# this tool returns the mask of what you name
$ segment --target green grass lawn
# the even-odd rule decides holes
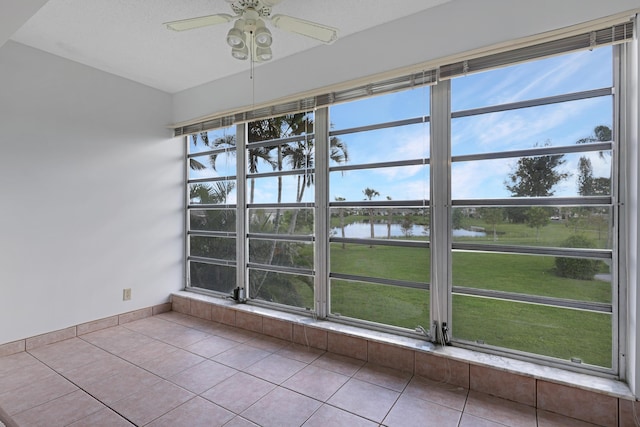
[[[368,276],[368,277],[389,278],[400,280],[428,283],[430,272],[430,250],[426,248],[417,248],[382,246],[375,246],[347,244],[343,250],[341,244],[332,242],[331,247],[330,267],[332,272]]]
[[[463,222],[463,227],[467,228],[472,227],[479,227],[484,228],[487,236],[479,237],[454,237],[454,242],[461,242],[470,241],[476,243],[511,245],[562,247],[562,242],[571,236],[577,234],[582,234],[592,240],[597,248],[610,248],[611,245],[608,238],[607,227],[602,227],[598,228],[597,224],[593,224],[580,228],[576,228],[572,226],[565,221],[552,221],[546,226],[540,228],[538,237],[536,234],[536,229],[529,227],[524,224],[512,223],[501,223],[496,226],[497,240],[494,242],[493,228],[485,223],[481,219],[471,218],[465,218]]]
[[[611,303],[611,283],[603,280],[582,280],[560,277],[555,274],[555,257],[527,255],[455,251],[452,255],[452,282],[454,286],[452,322],[451,329],[453,338],[563,359],[580,358],[584,363],[607,367],[611,367],[612,319],[611,314],[455,294],[455,287],[465,287],[591,302]],[[331,314],[410,329],[420,325],[428,329],[430,292],[425,289],[332,279],[330,284]],[[330,247],[330,272],[359,276],[412,282],[425,287],[430,281],[430,249],[402,247],[332,243]],[[479,220],[467,219],[467,226],[485,226],[488,235],[484,237],[458,238],[454,240],[512,245],[562,247],[562,242],[577,231],[559,221],[553,221],[539,232],[522,224],[499,224],[498,229],[498,240],[494,242],[492,232]],[[284,304],[313,309],[313,289],[308,277],[288,275],[284,282],[274,277],[269,299]],[[610,247],[607,236],[597,229],[579,231],[596,242],[596,246],[602,248]],[[601,272],[606,273],[610,270],[603,261]],[[412,239],[421,240],[425,236],[417,236]],[[360,218],[350,217],[347,222]],[[281,286],[286,281],[289,287]]]
[[[566,359],[577,357],[590,364],[611,367],[611,314],[600,313],[475,297],[453,295],[453,338],[474,341],[481,340],[490,345]],[[578,280],[559,277],[554,274],[554,257],[454,252],[452,263],[453,285],[586,301],[611,302],[611,284],[598,280]],[[429,322],[429,292],[425,290],[367,283],[333,280],[331,284],[331,311],[343,316],[412,329],[418,325],[427,326]],[[429,249],[347,244],[344,250],[340,244],[331,244],[331,271],[371,277],[388,278],[425,283],[430,282]]]
[[[584,311],[466,296],[453,295],[453,335],[457,338],[472,341],[481,340],[491,345],[566,359],[574,357],[580,358],[584,363],[607,367],[611,367],[611,335],[612,327],[610,314]]]
[[[406,288],[368,283],[343,281],[344,280],[331,280],[331,305],[332,313],[353,318],[412,329],[420,324],[428,330],[429,320],[429,291],[420,289]]]
[[[555,274],[555,257],[541,256],[483,253],[457,252],[452,255],[453,286],[460,286],[569,299],[584,301],[611,302],[611,287],[609,282],[597,280],[582,280],[560,277]]]

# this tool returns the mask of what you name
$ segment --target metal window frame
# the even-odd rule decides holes
[[[613,307],[611,303],[607,303],[566,299],[545,296],[532,294],[525,294],[510,292],[460,286],[453,286],[453,293],[457,295],[473,296],[477,296],[511,302],[521,302],[542,305],[559,308],[568,308],[586,311],[590,311],[613,314]]]
[[[382,246],[405,247],[426,249],[430,248],[430,243],[428,240],[422,241],[410,240],[390,239],[382,238],[378,239],[362,238],[351,238],[331,237],[328,243],[345,243],[372,246]]]
[[[312,235],[272,234],[265,233],[247,233],[247,239],[264,240],[285,241],[290,242],[314,242],[316,238]]]
[[[342,273],[330,273],[329,276],[332,279],[352,281],[385,285],[403,287],[415,289],[430,290],[430,284],[425,282],[420,282],[383,278],[379,278],[368,276],[354,275]]]
[[[187,155],[187,159],[193,159],[193,158],[206,156],[222,154],[237,151],[237,148],[230,148],[226,147],[228,148],[222,148],[210,150],[194,153],[190,153]]]
[[[248,191],[247,186],[249,180],[255,179],[305,175],[314,173],[315,192],[318,191],[318,176],[317,168],[321,147],[327,147],[316,136],[322,134],[322,109],[315,109],[306,103],[302,103],[300,110],[285,111],[275,116],[302,111],[313,112],[315,132],[270,140],[252,142],[248,142],[248,121],[242,124],[243,130],[242,156],[236,156],[243,158],[242,169],[238,165],[238,170],[242,170],[242,199],[243,213],[243,225],[242,235],[243,271],[238,273],[238,277],[242,276],[241,288],[245,289],[247,303],[278,309],[284,311],[298,313],[303,312],[308,313],[310,309],[290,306],[280,303],[250,298],[251,290],[249,286],[249,270],[256,270],[276,273],[300,275],[312,277],[316,280],[318,255],[316,246],[317,242],[315,235],[262,233],[251,233],[249,224],[250,210],[261,209],[275,209],[279,210],[298,209],[314,209],[314,228],[316,228],[319,214],[315,201],[319,197],[314,192],[314,202],[248,203],[247,196]],[[315,167],[308,168],[257,173],[249,173],[247,167],[248,150],[263,147],[278,147],[293,142],[310,140],[314,141],[314,151]],[[250,240],[265,240],[277,242],[311,243],[314,247],[314,269],[263,264],[250,261],[249,246]],[[250,121],[264,119],[268,117],[259,117]],[[314,288],[314,303],[316,298],[316,292]],[[318,308],[313,308],[314,315]]]
[[[208,237],[229,238],[237,238],[237,233],[235,232],[212,231],[201,230],[194,230],[187,232],[188,236],[199,237]]]
[[[611,314],[612,330],[612,368],[593,366],[576,366],[570,362],[543,355],[453,339],[456,345],[467,348],[488,351],[498,354],[507,354],[523,360],[534,360],[544,364],[612,377],[620,376],[620,361],[618,336],[620,326],[619,309],[618,278],[617,257],[619,245],[617,240],[618,232],[618,210],[619,206],[616,202],[618,169],[619,160],[615,142],[618,134],[616,120],[619,116],[616,95],[619,91],[620,79],[616,77],[619,65],[618,46],[613,46],[614,81],[612,87],[561,95],[502,105],[491,106],[451,113],[451,119],[495,112],[590,98],[607,96],[611,97],[613,105],[612,113],[614,121],[614,141],[564,146],[549,146],[509,151],[450,156],[451,165],[465,161],[476,161],[598,151],[611,151],[612,155],[612,194],[608,196],[546,197],[482,199],[450,199],[450,207],[497,206],[602,206],[611,208],[614,241],[612,250],[598,250],[567,248],[554,248],[465,243],[451,241],[449,251],[459,251],[483,253],[498,253],[528,255],[541,255],[608,260],[612,260],[612,304],[567,301],[560,299],[462,287],[448,284],[451,294],[481,297],[517,302],[547,305],[553,307],[593,311]],[[455,324],[450,329],[452,338]],[[451,301],[448,308],[452,310]]]
[[[526,100],[510,103],[494,105],[452,112],[451,119],[460,118],[483,114],[508,111],[539,106],[543,106],[567,102],[613,95],[612,88],[605,87],[605,88],[596,89],[558,95]]]
[[[426,166],[430,165],[430,159],[426,158],[421,159],[420,158],[416,159],[403,160],[386,162],[355,164],[351,165],[338,166],[334,166],[330,167],[329,172],[341,172],[355,170],[365,170],[381,168],[401,167],[410,166]]]
[[[612,141],[606,142],[581,144],[557,146],[550,146],[536,147],[518,150],[511,150],[500,152],[495,152],[461,155],[452,155],[452,163],[458,162],[484,160],[529,157],[560,154],[569,154],[590,152],[597,151],[610,151],[613,147]]]
[[[450,171],[451,159],[451,82],[446,80],[433,87],[431,98],[431,125],[430,129],[431,155],[430,181],[431,189],[431,226],[430,241],[431,245],[430,310],[431,315],[430,328],[431,340],[446,344],[442,326],[447,325],[452,336],[455,327],[452,323],[451,239],[451,175]]]
[[[197,157],[208,156],[212,154],[221,154],[233,151],[237,152],[237,146],[233,148],[224,148],[204,151],[196,153],[189,153],[189,149],[190,143],[189,139],[190,135],[185,135],[184,139],[185,147],[185,165],[184,169],[185,187],[185,210],[184,261],[185,288],[198,293],[206,294],[213,292],[206,289],[192,286],[190,275],[190,264],[193,262],[203,264],[224,266],[236,268],[236,272],[242,269],[238,269],[238,252],[240,244],[238,237],[238,228],[236,224],[236,232],[224,231],[192,230],[190,218],[192,210],[236,210],[236,223],[238,222],[239,211],[236,204],[228,204],[224,203],[216,204],[190,204],[189,189],[192,184],[232,181],[236,182],[237,187],[238,176],[225,176],[206,178],[189,179],[190,173],[189,160]],[[190,255],[190,237],[203,237],[234,238],[236,241],[236,252],[234,260],[228,260],[195,256]],[[237,145],[242,139],[242,135],[240,135],[236,126],[236,136]],[[236,169],[238,162],[238,157],[236,154]]]
[[[614,88],[604,88],[512,103],[452,112],[449,79],[455,76],[593,47],[597,45],[618,44],[628,40],[633,23],[626,22],[619,25],[566,38],[501,53],[441,66],[439,70],[425,71],[278,105],[264,107],[176,128],[175,135],[186,135],[236,124],[236,155],[237,176],[189,180],[188,160],[185,166],[186,191],[185,196],[185,285],[189,288],[189,261],[237,267],[237,286],[246,287],[249,268],[286,273],[315,275],[314,315],[328,318],[330,311],[330,279],[338,279],[371,282],[411,287],[409,282],[330,273],[329,247],[331,243],[348,243],[437,248],[432,251],[430,283],[426,285],[431,292],[430,313],[437,326],[447,321],[452,333],[451,312],[452,294],[477,296],[611,313],[613,326],[613,369],[577,367],[550,357],[483,345],[482,351],[538,361],[547,365],[612,376],[623,376],[626,326],[626,310],[620,306],[620,295],[626,291],[625,276],[618,268],[624,261],[617,253],[624,239],[624,183],[625,169],[621,162],[627,142],[619,139],[626,131],[624,92],[632,80],[619,65],[625,58],[624,49],[614,45]],[[505,111],[612,95],[614,100],[614,141],[576,146],[546,147],[495,153],[481,153],[451,156],[451,119],[494,112]],[[451,165],[456,162],[578,152],[612,150],[612,196],[451,200]],[[451,285],[451,251],[472,251],[515,253],[531,255],[556,255],[612,260],[613,283],[620,283],[620,288],[613,292],[611,304],[576,302],[545,297],[513,295],[507,292],[469,289]],[[609,251],[565,248],[536,248],[455,243],[451,236],[451,209],[461,206],[609,206],[613,208],[614,249]],[[315,271],[248,263],[248,238],[263,238],[279,240],[288,238],[248,234],[248,208],[313,208],[315,212],[315,236],[289,240],[309,239],[315,242]],[[328,141],[333,136],[426,122],[430,125],[431,141],[430,158],[368,164],[329,166]],[[422,243],[376,239],[343,239],[329,236],[330,209],[337,207],[383,207],[387,206],[430,207],[432,233],[429,241]],[[331,172],[389,167],[421,165],[430,165],[431,200],[334,202],[329,201],[328,185]],[[432,84],[430,115],[334,131],[329,130],[328,105]],[[233,237],[233,234],[190,230],[189,213],[193,209],[223,209],[236,208],[237,259],[235,263],[189,256],[188,238],[192,235]],[[308,138],[315,139],[316,163],[312,170],[278,171],[274,173],[247,174],[245,150],[255,147],[279,145]],[[304,174],[309,172],[315,173],[314,203],[247,204],[248,179]],[[247,122],[299,111],[308,111],[315,107],[315,133],[276,140],[247,144]],[[237,179],[237,205],[189,205],[188,185],[194,183],[223,181]],[[185,159],[230,151],[222,149],[190,154],[185,152]],[[431,330],[433,339],[442,338],[433,322]],[[406,331],[389,325],[388,330]],[[372,328],[379,329],[381,325],[371,324]],[[369,324],[373,322],[362,321],[357,324]],[[291,307],[283,306],[283,310],[290,311]],[[584,44],[586,34],[590,44]]]

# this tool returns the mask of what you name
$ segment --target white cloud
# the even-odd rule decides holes
[[[510,160],[489,160],[487,161],[482,161],[455,163],[452,169],[452,199],[509,197],[509,194],[504,185],[504,183],[512,169]]]

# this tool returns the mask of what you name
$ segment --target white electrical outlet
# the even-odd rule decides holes
[[[125,288],[127,289],[123,289],[123,301],[126,301],[131,300],[131,288]]]

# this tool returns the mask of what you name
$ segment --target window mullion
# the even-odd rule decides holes
[[[633,137],[632,127],[637,125],[637,110],[633,112],[633,94],[628,85],[637,84],[628,67],[633,56],[631,52],[633,43],[614,47],[613,75],[614,95],[614,124],[613,133],[616,143],[613,150],[614,155],[612,178],[614,203],[613,204],[613,228],[612,233],[618,240],[613,247],[619,250],[614,250],[612,264],[612,285],[613,325],[612,368],[621,378],[630,382],[632,390],[637,393],[638,379],[629,376],[630,372],[636,372],[635,366],[628,367],[628,362],[637,360],[633,347],[633,339],[629,340],[627,331],[636,329],[630,319],[636,317],[629,305],[619,302],[628,298],[632,300],[635,291],[628,272],[629,262],[627,245],[630,237],[629,228],[633,228],[633,215],[628,208],[624,208],[633,197],[630,192],[630,183],[636,181],[632,177],[637,175],[637,166],[634,162],[638,156],[634,156]]]
[[[315,220],[315,246],[314,251],[315,263],[315,313],[322,318],[326,317],[329,311],[328,303],[329,259],[329,185],[329,130],[328,107],[316,109],[314,118],[315,132]]]
[[[189,231],[191,230],[190,219],[190,212],[189,208],[190,202],[190,194],[188,181],[189,179],[189,161],[188,157],[189,153],[189,139],[192,137],[188,135],[184,137],[184,156],[185,160],[184,167],[184,212],[184,228],[185,232],[184,237],[184,244],[183,251],[184,259],[183,268],[184,288],[186,289],[191,287],[190,274],[190,265],[189,258],[190,254],[189,241]]]
[[[248,256],[247,229],[247,207],[246,198],[247,187],[246,183],[247,171],[247,156],[245,151],[247,135],[247,124],[239,124],[236,128],[236,193],[237,197],[236,208],[236,286],[245,290],[245,296],[249,296],[246,288],[247,280],[247,268],[246,268]]]
[[[451,240],[450,228],[451,224],[451,184],[450,179],[451,149],[451,93],[449,81],[443,81],[432,87],[431,102],[431,149],[431,166],[430,170],[431,186],[431,232],[430,236],[431,256],[431,270],[430,274],[431,292],[430,302],[431,324],[431,339],[443,342],[443,323],[447,324],[451,330]]]

